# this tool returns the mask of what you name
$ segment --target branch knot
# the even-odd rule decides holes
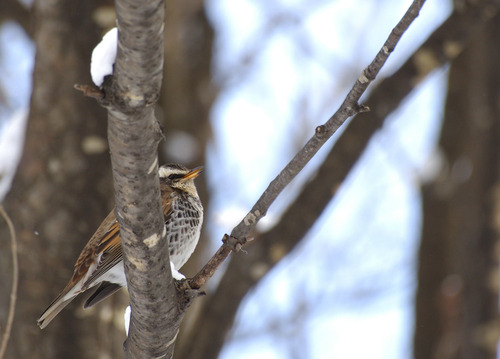
[[[326,125],[319,125],[321,126],[317,126],[315,130],[315,134],[317,138],[321,139],[327,136],[327,130],[325,126]]]
[[[229,235],[225,234],[222,240],[224,246],[225,246],[229,249],[234,252],[239,252],[245,244],[253,240],[253,238],[238,238],[231,235]]]
[[[246,226],[250,226],[256,224],[258,220],[258,216],[259,218],[261,214],[259,210],[257,210],[253,213],[251,212],[246,215],[243,221]]]

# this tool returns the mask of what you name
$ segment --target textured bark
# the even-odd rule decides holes
[[[96,310],[83,312],[78,300],[68,308],[43,332],[38,328],[35,321],[43,310],[64,286],[72,273],[72,266],[84,244],[112,206],[111,173],[109,169],[109,159],[105,145],[106,130],[105,111],[91,100],[82,97],[72,86],[77,82],[90,82],[88,67],[92,47],[98,42],[99,34],[91,16],[98,4],[93,1],[80,2],[39,0],[34,3],[34,38],[37,48],[33,90],[24,153],[11,191],[6,200],[6,206],[16,226],[19,241],[20,283],[14,326],[6,358],[79,358],[116,357],[122,354],[123,334],[115,329],[115,316],[109,302]],[[1,272],[0,323],[4,324],[6,306],[11,273],[11,262],[6,241],[2,240],[0,254]],[[107,315],[107,320],[98,320],[97,313]],[[2,232],[1,238],[9,238]]]
[[[129,335],[125,345],[125,358],[171,358],[183,311],[177,302],[177,293],[170,270],[168,244],[165,238],[165,227],[159,187],[157,147],[162,135],[154,114],[154,106],[159,97],[163,67],[163,52],[165,5],[163,0],[152,1],[118,0],[116,4],[118,31],[118,50],[112,82],[105,90],[106,97],[104,103],[108,110],[108,134],[113,172],[116,208],[116,217],[119,223],[123,257],[132,311]]]
[[[423,191],[424,215],[423,231],[419,256],[419,283],[416,309],[415,358],[457,358],[491,359],[497,357],[498,329],[498,241],[500,228],[498,221],[500,171],[498,159],[500,154],[500,109],[498,105],[498,94],[500,90],[500,53],[496,42],[500,34],[500,16],[494,16],[452,65],[450,71],[449,87],[441,138],[439,143],[444,157],[444,168],[436,179],[425,186]]]

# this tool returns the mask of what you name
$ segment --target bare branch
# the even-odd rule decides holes
[[[281,192],[304,167],[323,145],[340,127],[348,118],[362,112],[368,111],[366,107],[358,104],[359,99],[366,90],[368,86],[376,77],[403,34],[418,15],[425,1],[421,0],[415,0],[393,30],[384,44],[369,66],[365,68],[347,95],[345,100],[335,114],[324,124],[317,127],[315,133],[311,138],[271,183],[242,221],[232,230],[231,237],[244,238],[253,230],[260,219],[265,216],[270,206]],[[200,288],[196,286],[205,284],[199,277],[201,273],[205,273],[205,267],[190,282],[191,288]],[[225,250],[222,256],[219,249],[217,265],[212,272],[219,266],[231,251]]]
[[[104,96],[105,96],[104,92],[97,88],[98,87],[88,85],[80,84],[75,84],[74,87],[76,90],[81,91],[84,96],[96,99],[98,101],[104,100]]]
[[[15,313],[15,309],[17,297],[19,270],[17,252],[17,241],[15,229],[13,224],[9,216],[6,212],[3,206],[0,203],[0,215],[3,217],[7,224],[9,229],[11,240],[12,264],[13,269],[12,280],[9,309],[7,321],[1,343],[0,348],[0,359],[3,359],[9,340],[14,318]]]
[[[305,185],[298,197],[282,215],[279,223],[270,230],[258,236],[259,240],[255,242],[248,254],[231,258],[224,275],[220,281],[215,292],[209,293],[203,305],[211,310],[201,310],[196,322],[200,324],[193,328],[176,349],[179,358],[216,358],[233,323],[236,312],[242,299],[261,277],[262,273],[257,277],[248,272],[257,264],[268,272],[278,263],[272,253],[272,248],[279,247],[283,254],[289,253],[301,240],[330,202],[335,193],[332,189],[340,185],[360,157],[375,132],[381,128],[386,117],[395,110],[413,89],[432,71],[455,59],[466,45],[493,15],[497,9],[474,3],[468,5],[466,10],[454,11],[450,16],[413,54],[394,74],[378,83],[377,87],[365,101],[374,109],[371,113],[357,116],[334,145],[313,179]],[[196,348],[189,344],[194,340],[198,341]],[[429,60],[423,65],[422,56]],[[304,216],[304,208],[307,208],[307,216]],[[453,51],[449,50],[453,43]]]
[[[252,240],[248,238],[239,238],[228,236],[227,234],[222,238],[223,244],[207,263],[189,282],[189,286],[194,289],[199,289],[215,272],[219,266],[224,260],[232,252],[237,252],[247,243]]]

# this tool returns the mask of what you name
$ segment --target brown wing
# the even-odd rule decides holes
[[[112,246],[113,241],[120,245],[119,230],[117,222],[113,210],[109,214],[101,224],[83,249],[75,264],[75,268],[70,283],[75,283],[79,281],[87,274],[89,267],[97,261],[97,258],[100,253],[99,248],[105,240],[109,248]]]
[[[108,248],[111,248],[112,239],[117,237],[119,245],[119,236],[116,235],[118,226],[117,225],[113,210],[101,224],[95,233],[82,251],[75,265],[73,276],[62,291],[42,314],[38,320],[38,324],[42,329],[46,327],[63,308],[78,294],[87,289],[81,282],[87,273],[90,266],[97,260],[96,251],[104,238],[107,238]],[[111,233],[115,233],[114,237]]]
[[[119,226],[113,213],[112,220],[109,215],[104,222],[102,222],[107,224],[108,230],[104,233],[99,233],[98,241],[96,246],[95,255],[95,260],[100,255],[99,261],[96,268],[85,282],[84,287],[90,286],[97,279],[121,261],[122,261],[122,257],[121,240],[119,230]],[[108,217],[110,220],[109,224],[107,222]],[[95,233],[98,234],[99,230]]]
[[[174,194],[174,190],[169,186],[167,185],[161,184],[161,191],[162,203],[163,211],[165,222],[167,221],[170,216],[172,212],[172,198]]]
[[[74,274],[64,289],[42,314],[38,320],[38,324],[42,329],[46,327],[63,308],[77,295],[91,286],[93,281],[102,275],[110,268],[122,260],[121,241],[119,233],[119,227],[113,211],[112,210],[102,223],[84,248],[75,264]],[[161,184],[163,212],[165,217],[166,222],[172,213],[171,199],[174,191],[163,183]],[[112,284],[110,288],[106,288],[102,287],[98,294],[94,293],[93,299],[92,303],[85,303],[91,305],[111,294],[119,287]],[[102,255],[96,269],[88,279],[82,284],[78,284],[87,274],[89,268],[97,261],[100,254]],[[72,293],[68,298],[67,293]]]
[[[122,260],[123,257],[118,223],[115,218],[113,210],[104,221],[89,242],[88,246],[95,241],[96,243],[91,245],[91,249],[95,248],[93,259],[90,263],[97,259],[97,255],[102,254],[98,264],[92,275],[84,282],[83,288],[90,287],[93,282]],[[165,221],[168,219],[172,212],[171,199],[174,192],[171,187],[165,185],[161,185],[162,200],[162,204]],[[86,261],[82,258],[82,269],[87,269]],[[80,263],[79,259],[75,267]]]
[[[121,285],[104,281],[100,283],[100,284],[96,290],[85,302],[83,306],[84,309],[88,308],[98,303],[109,296],[110,296],[122,288]]]

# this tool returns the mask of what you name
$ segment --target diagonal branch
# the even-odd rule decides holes
[[[260,235],[246,255],[232,257],[225,272],[214,293],[209,294],[202,306],[211,310],[202,310],[196,320],[199,325],[194,326],[176,349],[180,358],[216,358],[233,323],[236,312],[243,298],[265,273],[271,270],[279,260],[296,246],[311,227],[335,194],[334,188],[338,187],[344,180],[365,149],[373,134],[382,127],[385,118],[394,111],[412,90],[432,71],[455,59],[466,45],[493,13],[498,11],[479,3],[467,5],[467,9],[453,12],[449,17],[392,76],[381,81],[365,102],[375,111],[356,116],[335,144],[318,170],[316,177],[306,184],[298,197],[282,215],[279,223],[269,231]],[[253,269],[259,267],[259,276],[252,275]],[[197,343],[196,347],[189,345],[194,339]],[[275,255],[277,247],[280,255]],[[450,52],[450,43],[454,50]],[[421,61],[424,56],[428,61]],[[303,215],[306,207],[307,216]]]
[[[415,0],[393,30],[384,44],[369,66],[365,68],[347,95],[345,100],[335,114],[324,124],[317,127],[313,136],[271,183],[247,215],[231,232],[231,237],[242,240],[253,230],[260,219],[265,216],[270,206],[281,192],[306,165],[323,145],[340,127],[349,117],[368,110],[368,108],[359,105],[358,101],[369,85],[376,77],[403,34],[418,15],[425,1],[421,0]],[[190,282],[191,288],[200,288],[213,274],[218,267],[232,250],[225,242],[216,255]]]

